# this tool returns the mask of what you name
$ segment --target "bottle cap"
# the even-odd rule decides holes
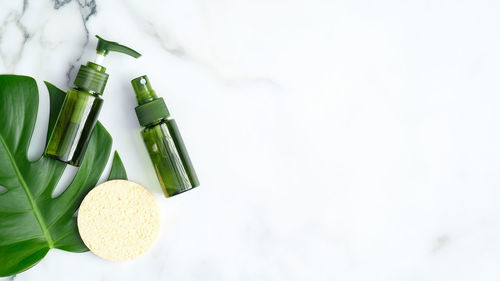
[[[136,98],[139,105],[135,109],[137,117],[141,126],[146,126],[153,123],[169,117],[170,114],[166,105],[162,97],[158,98],[155,92],[152,88],[148,78],[145,74],[132,80],[131,82],[136,95]]]
[[[84,90],[102,95],[109,75],[105,72],[106,68],[101,65],[106,55],[110,52],[120,52],[136,58],[140,57],[141,54],[130,48],[122,45],[116,42],[106,40],[96,35],[98,42],[96,50],[97,54],[94,62],[88,62],[87,65],[81,65],[81,66],[73,84],[77,87]]]

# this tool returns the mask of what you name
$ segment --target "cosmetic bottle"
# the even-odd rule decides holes
[[[74,82],[74,88],[68,90],[56,122],[45,151],[45,155],[58,160],[76,166],[80,165],[98,117],[103,102],[102,95],[109,75],[105,72],[106,68],[102,64],[105,56],[110,52],[120,52],[136,58],[141,55],[132,49],[115,42],[109,41],[97,36],[98,42],[96,50],[97,54],[94,62],[89,61],[86,65],[81,65]]]
[[[163,98],[157,96],[151,85],[147,76],[141,76],[131,81],[139,105],[135,108],[136,114],[140,124],[144,128],[141,133],[143,139],[161,186],[166,197],[170,197],[191,189],[199,185],[199,182],[178,129],[175,120],[171,117]]]

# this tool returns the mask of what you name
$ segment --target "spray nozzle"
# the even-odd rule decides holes
[[[145,74],[132,80],[131,82],[136,95],[137,100],[139,105],[135,108],[136,114],[139,120],[140,126],[147,126],[156,122],[163,119],[168,118],[170,114],[162,97],[158,98],[155,92],[152,88],[148,78]]]
[[[136,94],[137,102],[141,105],[145,103],[149,102],[157,98],[155,91],[152,88],[148,78],[145,74],[132,80],[131,82],[134,90]]]

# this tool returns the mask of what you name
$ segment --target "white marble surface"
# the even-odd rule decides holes
[[[63,0],[0,0],[0,72],[30,75],[37,79],[41,93],[39,120],[30,154],[33,159],[42,153],[49,99],[41,81],[47,80],[62,88],[70,87],[79,65],[94,57],[95,34],[129,45],[145,54],[137,60],[117,54],[108,56],[105,63],[110,75],[100,119],[114,138],[114,148],[120,152],[130,178],[148,187],[156,195],[163,214],[163,227],[159,241],[151,252],[132,262],[110,263],[89,253],[75,254],[53,249],[37,266],[8,280],[186,280],[258,280],[425,281],[429,280],[478,281],[500,279],[500,41],[500,1],[436,1],[212,0],[142,0]],[[163,198],[140,136],[138,123],[133,111],[135,100],[128,80],[146,73],[159,94],[165,98],[180,127],[202,185],[197,189],[167,200]]]

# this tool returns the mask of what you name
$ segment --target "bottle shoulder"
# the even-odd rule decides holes
[[[166,126],[170,119],[163,118],[165,119],[161,119],[148,125],[143,128],[143,131],[152,130],[158,127],[165,126]]]
[[[80,97],[91,98],[99,100],[103,100],[100,95],[96,94],[98,93],[93,93],[80,89],[76,88],[72,88],[67,91],[68,96],[69,95]]]

